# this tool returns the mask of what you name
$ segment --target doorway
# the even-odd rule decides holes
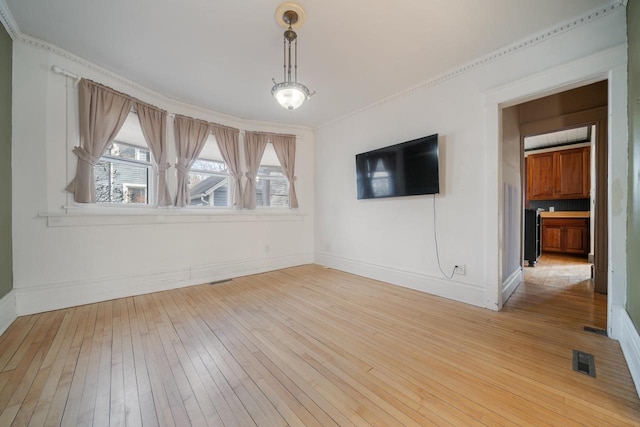
[[[502,151],[503,179],[506,185],[519,185],[520,198],[514,201],[505,189],[504,203],[519,204],[519,217],[520,233],[515,233],[516,228],[511,224],[515,249],[520,248],[519,266],[527,283],[601,294],[606,294],[608,289],[607,168],[607,145],[608,81],[598,82],[515,105],[502,110]],[[509,273],[504,268],[510,264],[506,258],[503,263],[503,274]],[[505,241],[509,234],[505,223]]]

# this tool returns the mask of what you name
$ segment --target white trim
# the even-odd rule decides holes
[[[8,6],[4,0],[0,0],[0,20],[10,36],[14,41],[19,38],[21,34],[17,24]]]
[[[417,272],[410,271],[348,258],[325,253],[316,252],[315,257],[316,263],[328,267],[404,287],[435,295],[476,306],[484,307],[484,286],[465,283],[454,280],[447,280]]]
[[[523,281],[524,279],[523,269],[524,268],[520,267],[515,271],[503,282],[502,291],[502,307],[504,305],[512,294]]]
[[[609,79],[609,185],[608,192],[610,199],[614,193],[612,186],[614,181],[618,183],[621,194],[626,194],[627,168],[614,168],[613,164],[621,164],[620,159],[626,156],[628,145],[626,117],[626,79],[627,45],[624,43],[571,62],[489,90],[485,91],[486,139],[488,146],[485,152],[490,153],[487,162],[487,192],[485,200],[491,199],[485,207],[487,236],[498,236],[498,224],[495,220],[499,212],[499,205],[495,196],[498,192],[499,181],[497,171],[500,167],[497,153],[500,141],[499,112],[503,108],[521,103],[532,99],[603,80]],[[608,302],[609,311],[613,306],[623,304],[626,288],[626,247],[612,248],[613,236],[624,235],[626,228],[626,198],[617,212],[610,202],[608,208],[609,252],[608,281],[609,285]],[[502,284],[492,278],[487,278],[487,306],[499,302]],[[484,253],[488,255],[499,253],[499,246],[497,238],[489,239]],[[612,317],[608,315],[608,330],[616,332],[617,325],[610,322]],[[497,260],[489,260],[487,266],[498,266]]]
[[[37,217],[46,218],[48,227],[104,226],[111,225],[167,224],[198,223],[243,222],[293,222],[303,221],[307,215],[294,210],[285,210],[275,209],[271,212],[269,208],[246,211],[235,211],[228,209],[218,209],[210,207],[194,207],[178,209],[148,208],[134,206],[128,207],[120,206],[112,208],[100,206],[96,207],[76,208],[67,207],[67,213],[55,212],[47,212],[39,213]]]
[[[434,86],[463,74],[476,68],[539,43],[585,24],[589,23],[595,19],[611,14],[619,8],[624,6],[622,0],[614,0],[607,4],[594,9],[584,14],[529,36],[525,39],[520,40],[466,63],[451,69],[442,74],[411,87],[389,96],[320,125],[315,128],[320,129],[353,116],[380,105],[398,98],[403,97],[417,90]]]
[[[624,307],[617,307],[613,313],[616,322],[619,326],[620,335],[619,338],[620,344],[638,394],[640,397],[640,335]]]
[[[10,325],[15,321],[17,317],[16,306],[16,295],[15,290],[10,290],[5,296],[0,299],[0,335],[5,332]]]
[[[25,315],[132,296],[207,283],[312,263],[314,256],[310,253],[305,253],[268,258],[245,259],[197,266],[191,266],[170,270],[97,278],[59,283],[51,283],[24,288],[15,288],[15,311],[21,315]]]

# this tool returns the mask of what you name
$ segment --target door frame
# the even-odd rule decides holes
[[[485,307],[499,311],[503,306],[500,255],[501,249],[499,237],[502,231],[502,200],[501,115],[502,109],[534,99],[604,80],[608,80],[608,114],[609,122],[607,128],[608,141],[607,182],[608,203],[607,207],[608,249],[607,271],[608,283],[608,305],[607,330],[610,337],[618,339],[622,336],[621,321],[626,299],[626,245],[622,236],[626,236],[628,171],[627,81],[627,58],[626,45],[621,45],[496,88],[485,90],[486,160],[486,250],[485,255],[487,261]],[[613,236],[619,236],[614,246]]]

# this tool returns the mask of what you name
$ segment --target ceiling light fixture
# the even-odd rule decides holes
[[[284,59],[283,63],[284,73],[284,82],[278,83],[272,78],[274,85],[271,92],[281,106],[290,110],[296,109],[302,105],[304,101],[311,98],[316,92],[311,93],[305,85],[297,82],[297,35],[293,28],[298,28],[303,24],[304,12],[300,6],[293,3],[283,3],[278,8],[276,12],[276,19],[280,25],[286,28],[284,35]],[[294,46],[293,58],[293,81],[292,78],[292,42]]]

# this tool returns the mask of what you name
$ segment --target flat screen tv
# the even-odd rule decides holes
[[[357,199],[366,199],[431,194],[439,194],[439,175],[438,164],[439,160],[438,141],[438,135],[436,134],[367,152],[356,155],[357,187]]]

